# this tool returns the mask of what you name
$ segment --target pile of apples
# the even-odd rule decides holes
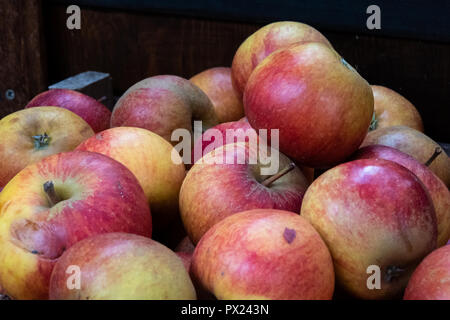
[[[327,39],[316,28],[297,22],[276,22],[263,27],[246,39],[237,50],[230,68],[211,68],[188,79],[172,75],[153,76],[134,84],[118,100],[112,113],[98,101],[78,92],[56,89],[38,94],[24,109],[0,119],[0,239],[0,292],[14,299],[325,299],[348,297],[363,299],[450,299],[450,203],[450,158],[425,134],[420,115],[409,101],[391,89],[370,84],[335,51]],[[279,131],[279,151],[279,172],[273,175],[263,174],[268,165],[268,155],[257,153],[255,163],[248,160],[256,150],[249,137],[254,133],[257,143],[262,143],[258,134],[263,129]],[[173,132],[181,128],[193,133],[193,121],[202,121],[204,135],[192,142],[204,152],[193,156],[194,164],[184,163],[172,139]],[[242,130],[248,133],[232,142],[207,139],[213,129],[225,134],[231,130]],[[244,162],[219,163],[224,151],[233,160],[244,158]]]

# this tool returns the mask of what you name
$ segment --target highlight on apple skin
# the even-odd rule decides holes
[[[334,263],[337,285],[356,298],[369,299],[382,299],[395,298],[402,293],[411,274],[421,259],[437,247],[437,222],[432,200],[421,181],[409,170],[395,162],[381,159],[362,159],[344,163],[325,172],[313,182],[306,192],[302,203],[301,216],[308,220],[320,234],[330,250]],[[369,277],[368,270],[373,267],[379,268],[379,288],[371,290],[367,282]]]
[[[5,187],[0,195],[0,271],[0,283],[7,294],[15,299],[47,299],[50,276],[56,262],[63,252],[79,241],[93,235],[111,232],[126,232],[151,237],[152,233],[152,224],[150,210],[143,190],[135,176],[124,166],[118,162],[101,154],[89,152],[74,151],[53,155],[28,166],[16,175]]]
[[[50,299],[57,300],[191,300],[196,299],[196,293],[188,273],[181,259],[171,250],[159,243],[146,237],[127,233],[108,233],[94,236],[80,241],[66,251],[59,259],[54,268],[50,282]],[[77,266],[79,270],[79,288],[68,288],[67,283],[70,275],[66,272],[71,266]]]
[[[217,299],[225,300],[256,299],[275,299],[324,300],[331,299],[334,289],[334,275],[332,259],[326,245],[317,232],[304,218],[292,212],[270,209],[257,209],[238,213],[228,217],[211,228],[202,238],[196,248],[192,259],[191,270],[194,282],[198,281],[203,288],[214,294]]]

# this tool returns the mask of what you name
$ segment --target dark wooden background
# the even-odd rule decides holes
[[[135,82],[150,76],[160,74],[173,74],[188,77],[207,68],[218,66],[229,66],[237,48],[245,38],[260,27],[262,23],[203,18],[157,12],[110,9],[84,6],[81,13],[81,30],[67,30],[66,25],[66,5],[46,1],[42,4],[40,0],[0,0],[0,95],[0,116],[21,108],[30,99],[48,85],[80,72],[91,70],[107,72],[112,75],[115,94],[119,95]],[[314,25],[328,38],[338,52],[350,63],[371,83],[385,85],[403,94],[418,108],[424,120],[426,133],[437,141],[450,142],[450,58],[450,43],[445,41],[415,39],[411,37],[394,37],[367,32],[342,31]],[[16,90],[16,100],[6,101],[3,94],[7,87]]]

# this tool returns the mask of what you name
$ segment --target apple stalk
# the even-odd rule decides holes
[[[272,176],[265,179],[262,183],[264,186],[268,187],[274,182],[286,174],[294,169],[296,165],[292,162],[288,165],[288,166]]]
[[[442,153],[442,149],[440,147],[436,147],[434,152],[431,156],[424,164],[426,166],[430,166],[432,163],[437,157],[438,156]]]

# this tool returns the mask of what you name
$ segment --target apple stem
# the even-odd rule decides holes
[[[44,135],[37,135],[32,137],[34,140],[34,145],[36,149],[40,149],[49,145],[50,139],[50,138],[47,134],[47,133],[42,134]]]
[[[386,282],[390,283],[393,279],[398,278],[405,270],[400,268],[396,266],[389,266],[387,269],[385,277]]]
[[[375,112],[373,112],[373,114],[371,122],[369,127],[369,131],[373,131],[373,130],[377,129],[378,124],[378,120],[377,120]]]
[[[292,162],[288,165],[288,166],[280,171],[274,175],[265,179],[262,183],[264,186],[269,187],[272,183],[280,178],[286,174],[294,169],[296,165]]]
[[[431,156],[424,164],[426,166],[430,166],[431,164],[437,157],[438,156],[442,153],[442,149],[440,147],[436,147],[434,152]]]
[[[61,201],[61,200],[56,193],[54,186],[54,184],[52,181],[48,181],[44,183],[43,188],[45,193],[46,193],[48,201],[49,201],[50,207],[52,207]]]

